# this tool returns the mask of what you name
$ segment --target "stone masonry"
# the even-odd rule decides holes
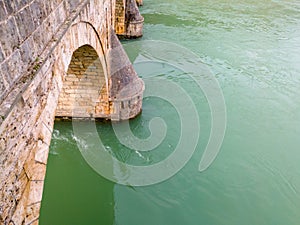
[[[92,47],[88,45],[84,45],[78,49],[74,52],[68,69],[67,74],[64,78],[63,82],[64,84],[61,92],[56,111],[56,116],[81,117],[95,117],[96,103],[103,100],[104,105],[107,101],[108,105],[104,111],[106,115],[110,115],[110,110],[107,92],[105,76],[99,57],[96,52]]]
[[[116,0],[117,4],[115,14],[116,19],[115,20],[115,26],[116,34],[119,34],[118,35],[126,38],[131,37],[140,37],[143,35],[142,31],[144,19],[140,14],[138,9],[138,5],[139,6],[143,4],[143,0]]]
[[[0,223],[5,225],[32,224],[38,224],[39,213],[41,202],[49,148],[55,116],[90,117],[100,117],[115,120],[127,119],[136,116],[141,110],[144,83],[137,75],[130,62],[115,33],[129,37],[136,37],[141,36],[142,18],[137,10],[135,1],[99,0],[0,0]],[[117,26],[124,26],[119,31]]]

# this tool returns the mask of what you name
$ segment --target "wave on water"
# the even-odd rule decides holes
[[[71,135],[72,139],[76,142],[78,146],[80,151],[87,150],[89,147],[89,145],[86,140],[83,139],[76,136],[72,133]]]

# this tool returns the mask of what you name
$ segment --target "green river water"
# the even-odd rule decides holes
[[[174,176],[160,183],[142,187],[117,184],[107,180],[94,171],[83,158],[78,147],[78,143],[88,147],[93,145],[80,140],[73,131],[72,122],[56,122],[49,154],[40,221],[40,225],[296,225],[300,224],[300,20],[300,2],[296,0],[216,0],[212,1],[204,0],[146,0],[140,10],[145,19],[143,39],[122,42],[132,61],[141,55],[138,48],[149,39],[175,43],[195,53],[210,70],[212,74],[218,81],[224,96],[227,113],[227,127],[223,143],[217,157],[208,169],[202,172],[198,171],[199,161],[208,142],[212,124],[209,104],[203,93],[195,83],[179,68],[161,63],[136,63],[135,67],[140,77],[161,77],[175,82],[188,92],[197,109],[201,126],[200,138],[193,156],[183,168]],[[130,121],[131,130],[138,138],[146,138],[150,135],[149,122],[153,117],[160,117],[166,122],[167,134],[163,141],[154,151],[140,152],[129,149],[118,141],[110,122],[97,122],[97,128],[106,149],[119,160],[129,164],[143,166],[156,163],[168,157],[176,147],[180,137],[180,116],[174,107],[166,101],[157,97],[145,97],[143,103],[143,112],[136,118]]]

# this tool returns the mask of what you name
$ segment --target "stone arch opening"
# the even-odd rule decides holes
[[[56,117],[76,117],[80,118],[95,117],[107,117],[110,112],[109,107],[110,109],[107,86],[108,87],[105,76],[105,72],[102,65],[99,57],[95,49],[89,45],[83,45],[74,51],[66,74],[63,78],[63,86],[60,94],[56,111]]]

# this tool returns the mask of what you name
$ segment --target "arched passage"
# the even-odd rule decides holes
[[[89,45],[83,45],[74,51],[66,74],[63,78],[63,87],[60,94],[56,112],[56,116],[63,117],[106,117],[109,113],[109,104],[107,92],[107,85],[105,77],[105,73],[98,55],[94,48]]]

